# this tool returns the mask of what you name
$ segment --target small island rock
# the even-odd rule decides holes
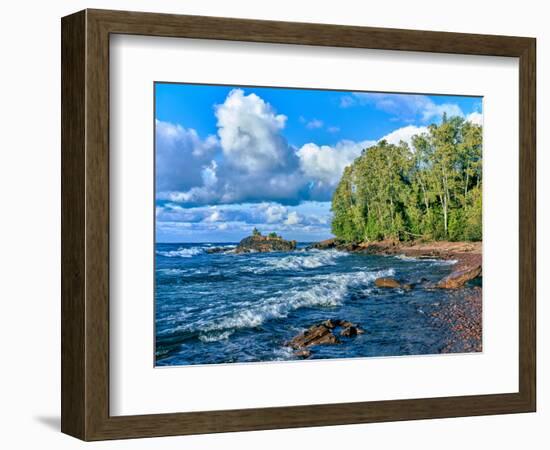
[[[240,241],[234,253],[272,252],[281,251],[291,251],[296,249],[296,240],[288,241],[279,236],[264,236],[257,234],[247,237]]]

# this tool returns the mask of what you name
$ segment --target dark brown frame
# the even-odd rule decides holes
[[[281,22],[99,10],[85,10],[62,18],[62,414],[61,427],[63,432],[85,440],[113,439],[345,424],[525,412],[536,411],[536,104],[535,91],[536,61],[536,40],[532,38]],[[520,164],[519,211],[519,389],[516,393],[299,406],[130,416],[109,416],[109,42],[109,34],[125,34],[358,48],[515,57],[519,58],[520,92],[519,110],[520,120],[519,158]]]

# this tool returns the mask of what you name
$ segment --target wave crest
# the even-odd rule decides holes
[[[296,288],[291,289],[286,293],[279,293],[279,295],[266,298],[259,302],[250,304],[242,305],[242,309],[231,315],[215,320],[196,322],[191,330],[187,327],[178,331],[192,331],[199,334],[199,339],[205,342],[209,342],[226,339],[237,329],[258,327],[268,320],[286,318],[292,311],[302,308],[319,306],[324,307],[332,307],[340,305],[344,300],[350,289],[354,287],[368,287],[376,278],[395,275],[394,268],[380,271],[365,271],[342,274],[336,274],[318,275],[310,278],[312,284],[304,289]]]
[[[179,249],[175,250],[164,251],[156,250],[156,254],[166,257],[173,257],[190,258],[203,252],[203,249],[199,247],[184,248],[180,247]]]
[[[304,255],[291,255],[283,257],[270,257],[264,258],[260,261],[265,265],[262,267],[254,267],[250,269],[255,273],[263,273],[275,270],[302,270],[313,269],[325,266],[331,266],[336,265],[336,260],[341,257],[348,256],[348,253],[335,250],[313,250]]]

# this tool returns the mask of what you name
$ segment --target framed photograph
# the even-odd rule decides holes
[[[87,10],[62,18],[62,431],[84,440],[130,438],[526,412],[536,411],[535,39],[527,38],[97,10]]]

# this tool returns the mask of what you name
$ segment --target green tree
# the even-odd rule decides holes
[[[441,124],[428,126],[428,132],[412,137],[412,149],[405,142],[395,145],[382,141],[363,151],[361,156],[345,169],[341,179],[333,195],[332,204],[333,219],[332,231],[338,238],[348,241],[395,239],[403,240],[418,239],[480,240],[482,236],[481,222],[482,162],[482,128],[458,117],[443,117]]]

